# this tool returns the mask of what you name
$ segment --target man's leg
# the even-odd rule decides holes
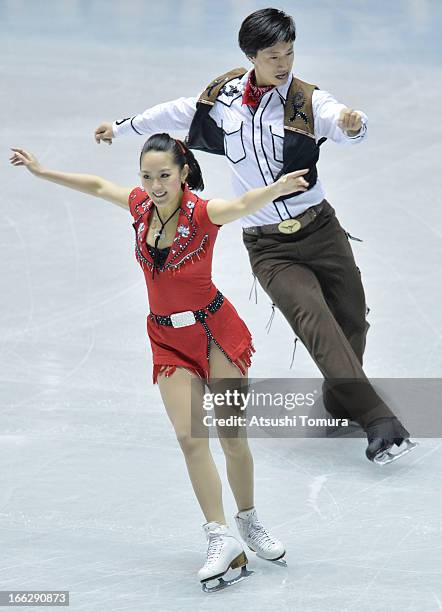
[[[309,266],[315,273],[319,281],[328,305],[362,365],[367,333],[369,325],[366,319],[366,301],[360,271],[355,262],[353,253],[347,236],[334,215],[325,226],[310,236],[301,248],[302,258],[307,261]]]
[[[359,268],[356,265],[351,247],[345,232],[334,215],[328,224],[320,230],[319,235],[313,233],[312,240],[307,240],[306,245],[301,247],[301,255],[309,262],[309,266],[315,273],[321,286],[326,301],[332,313],[345,335],[362,367],[363,357],[366,344],[366,337],[369,326],[366,316],[366,301]],[[348,416],[342,406],[338,404],[330,390],[327,379],[323,385],[323,396],[324,404],[328,412],[334,416],[344,418]]]
[[[341,384],[333,384],[332,392],[335,400],[351,419],[358,421],[364,428],[376,418],[394,416],[390,410],[378,396],[364,374],[359,360],[327,303],[317,276],[307,265],[295,262],[301,260],[304,246],[294,242],[278,242],[268,236],[257,239],[246,239],[245,243],[249,253],[253,271],[264,289],[284,315],[309,352],[325,378],[331,381],[341,380]],[[346,383],[340,379],[347,379]]]

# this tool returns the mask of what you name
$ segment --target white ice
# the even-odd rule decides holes
[[[151,386],[151,362],[145,327],[147,304],[143,275],[134,257],[131,218],[121,208],[37,179],[8,163],[8,146],[27,147],[54,169],[98,174],[125,185],[136,186],[141,138],[116,140],[112,146],[94,144],[93,131],[100,121],[124,117],[176,96],[197,94],[213,77],[246,62],[235,43],[240,22],[249,13],[270,3],[266,1],[227,2],[115,0],[0,0],[1,164],[0,264],[1,268],[0,589],[70,590],[71,610],[93,612],[191,611],[209,609],[369,612],[430,612],[442,610],[441,444],[439,439],[422,439],[420,449],[390,467],[378,468],[364,459],[365,440],[252,439],[256,470],[256,505],[261,518],[287,546],[287,570],[249,556],[254,576],[215,596],[202,594],[195,574],[204,561],[203,517],[191,491],[184,462],[155,387]],[[332,92],[339,100],[368,113],[370,136],[364,146],[345,148],[327,142],[322,149],[319,173],[343,227],[365,242],[351,243],[364,280],[371,325],[364,364],[370,377],[440,377],[442,362],[442,262],[441,151],[441,4],[435,0],[282,2],[277,5],[294,15],[297,23],[296,73]],[[252,278],[237,224],[222,228],[215,254],[214,274],[217,285],[231,299],[253,332],[257,351],[250,375],[257,377],[315,377],[318,373],[307,352],[300,345],[291,371],[292,334],[279,312],[268,335],[263,328],[270,314],[270,300],[260,289],[257,305],[248,299]],[[207,197],[231,195],[227,166],[222,158],[201,154]],[[235,506],[225,478],[223,458],[217,443],[212,445],[225,487],[226,512],[232,525]]]

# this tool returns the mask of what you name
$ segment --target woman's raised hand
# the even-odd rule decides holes
[[[31,153],[23,149],[19,148],[11,148],[12,153],[10,157],[10,161],[12,165],[17,166],[26,166],[29,171],[34,174],[38,174],[41,172],[42,168],[36,157]]]
[[[275,183],[278,187],[280,191],[281,196],[296,192],[302,191],[302,192],[306,191],[309,185],[307,181],[302,177],[309,172],[309,169],[303,169],[301,170],[295,171],[284,175]]]

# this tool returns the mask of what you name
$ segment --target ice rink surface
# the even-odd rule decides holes
[[[53,169],[98,174],[127,186],[138,185],[138,154],[144,139],[134,137],[96,146],[92,134],[99,122],[133,115],[158,102],[199,93],[212,78],[235,66],[248,65],[236,45],[237,30],[244,16],[269,2],[231,2],[115,0],[0,0],[1,152],[0,264],[1,268],[0,589],[70,590],[72,611],[118,612],[218,610],[332,612],[433,612],[442,610],[442,568],[441,440],[425,438],[417,451],[395,464],[379,469],[364,458],[365,440],[252,439],[256,476],[256,506],[261,519],[286,543],[288,567],[284,569],[249,556],[254,576],[222,593],[204,595],[195,575],[204,561],[206,546],[201,527],[204,520],[190,488],[184,462],[156,389],[151,384],[151,359],[145,328],[147,305],[144,278],[134,256],[132,218],[121,208],[37,179],[8,163],[8,146],[26,147]],[[348,149],[329,142],[322,147],[319,174],[343,227],[365,242],[351,242],[364,281],[371,322],[364,364],[370,377],[440,377],[442,362],[442,211],[440,191],[442,69],[440,65],[442,5],[435,0],[317,2],[281,2],[276,5],[295,16],[298,32],[295,48],[295,73],[368,114],[370,135],[365,144]],[[269,334],[263,329],[270,314],[270,299],[259,289],[258,305],[248,299],[252,279],[238,224],[222,228],[215,251],[214,282],[231,299],[252,330],[257,351],[251,372],[254,377],[307,377],[319,374],[304,348],[298,346],[293,369],[289,369],[293,343],[289,326],[278,311]],[[231,195],[227,165],[224,159],[200,153],[208,197]],[[226,483],[223,456],[215,440],[212,448],[225,485],[226,514],[233,527],[234,501]]]

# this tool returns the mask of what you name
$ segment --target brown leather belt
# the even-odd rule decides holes
[[[316,205],[310,207],[305,211],[299,215],[293,218],[284,220],[279,223],[259,226],[244,227],[243,230],[244,234],[259,236],[270,234],[276,234],[280,233],[285,234],[293,234],[309,225],[314,220],[315,220],[322,210],[326,201],[324,200]]]

